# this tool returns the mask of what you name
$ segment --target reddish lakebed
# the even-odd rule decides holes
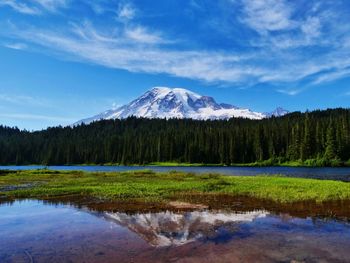
[[[70,197],[72,201],[67,198],[60,200],[43,201],[37,200],[3,200],[0,206],[0,262],[350,262],[350,220],[349,202],[318,203],[296,203],[292,205],[279,205],[255,199],[239,198],[228,200],[222,197],[211,200],[207,199],[205,204],[199,205],[195,197],[192,197],[194,206],[187,200],[180,202],[172,202],[165,206],[126,203],[94,201]]]

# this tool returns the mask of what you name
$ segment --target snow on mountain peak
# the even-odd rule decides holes
[[[219,229],[226,226],[228,230],[237,231],[237,227],[242,223],[251,222],[269,215],[268,211],[259,210],[248,212],[205,211],[180,212],[176,213],[170,211],[154,213],[144,213],[130,214],[117,212],[113,213],[107,212],[103,214],[105,219],[128,229],[138,235],[150,245],[156,247],[181,246],[204,238],[221,236],[222,232]]]
[[[191,98],[192,100],[196,100],[201,98],[202,96],[199,95],[191,91],[185,89],[179,88],[176,88],[172,89],[172,92],[177,95],[177,96],[182,98],[185,99]]]
[[[171,93],[171,89],[167,87],[156,87],[152,88],[149,92],[153,93],[160,97],[165,97],[170,91]],[[147,95],[147,92],[146,93]]]
[[[203,120],[210,119],[228,119],[234,117],[240,117],[252,119],[262,119],[266,117],[277,116],[282,116],[288,112],[279,108],[271,113],[264,113],[254,112],[248,109],[241,108],[228,104],[218,104],[213,97],[203,96],[188,90],[181,88],[158,87],[154,87],[135,100],[119,108],[106,111],[98,115],[79,121],[75,125],[83,123],[87,124],[102,119],[123,119],[131,116],[149,118],[187,118]]]
[[[281,107],[277,107],[274,111],[267,113],[264,114],[268,117],[280,117],[285,115],[289,113],[289,111]]]
[[[153,87],[150,92],[154,94],[159,99],[163,99],[168,96],[169,97],[174,96],[180,101],[183,103],[188,103],[189,98],[193,101],[195,101],[201,98],[202,96],[191,91],[181,88],[177,88],[159,87]]]

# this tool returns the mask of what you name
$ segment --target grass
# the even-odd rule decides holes
[[[242,195],[272,200],[274,201],[288,203],[307,200],[321,201],[338,200],[350,200],[350,184],[344,182],[308,179],[290,178],[279,176],[231,177],[212,174],[199,175],[188,173],[173,172],[163,173],[155,173],[151,171],[114,172],[98,173],[74,171],[33,170],[35,171],[0,172],[0,196],[16,198],[46,198],[76,194],[108,199],[127,199],[140,198],[146,200],[154,200],[161,201],[190,193],[203,194],[217,194]],[[19,186],[18,190],[4,191],[10,186]],[[23,185],[30,185],[30,188],[19,188]]]

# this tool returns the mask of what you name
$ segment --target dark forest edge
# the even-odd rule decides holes
[[[146,165],[169,166],[298,166],[318,167],[333,166],[350,166],[350,110],[339,108],[302,113],[294,112],[282,117],[259,120],[238,119],[207,121],[171,119],[146,119],[130,118],[122,120],[105,120],[86,125],[81,125],[74,127],[56,127],[34,132],[24,131],[14,128],[0,126],[0,165],[28,165],[32,164],[49,165]]]

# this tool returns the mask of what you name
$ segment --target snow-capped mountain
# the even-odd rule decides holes
[[[149,118],[188,118],[202,120],[213,119],[228,119],[234,117],[240,117],[252,119],[261,119],[272,116],[277,116],[276,114],[283,114],[288,111],[277,108],[274,112],[266,114],[267,113],[254,112],[249,109],[241,108],[228,104],[223,103],[219,104],[212,97],[200,95],[185,89],[177,88],[159,87],[155,87],[130,103],[116,109],[106,111],[93,117],[81,120],[74,124],[75,125],[83,123],[87,124],[96,121],[104,119],[123,119],[131,116]]]
[[[257,219],[266,217],[269,213],[265,210],[242,213],[232,212],[192,211],[194,212],[174,213],[169,211],[165,212],[137,214],[115,213],[104,213],[104,217],[108,220],[128,229],[138,235],[149,244],[156,247],[177,246],[184,245],[202,239],[218,237],[222,232],[218,230],[223,228],[234,233],[237,229],[240,223],[245,223],[252,222]],[[226,236],[228,232],[224,232]]]
[[[289,111],[284,109],[285,108],[279,107],[277,107],[274,111],[267,113],[263,113],[267,116],[265,117],[280,117],[285,115],[289,113]]]

